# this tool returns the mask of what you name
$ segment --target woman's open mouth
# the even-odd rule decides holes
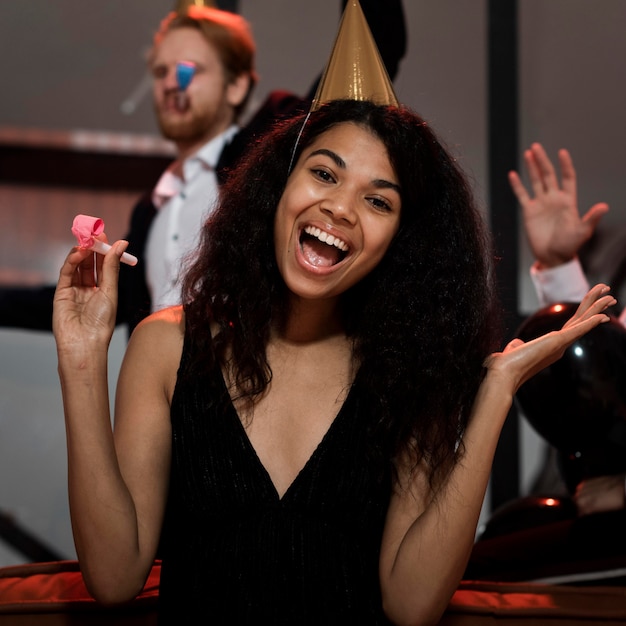
[[[349,251],[349,247],[346,242],[314,226],[308,225],[302,231],[300,237],[300,246],[304,259],[311,265],[317,267],[330,267],[336,265],[344,259]]]

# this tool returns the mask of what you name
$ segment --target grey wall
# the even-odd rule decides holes
[[[0,5],[0,74],[4,81],[0,106],[0,127],[156,133],[148,96],[130,116],[119,107],[136,90],[144,75],[143,59],[158,21],[175,4],[169,0],[41,0],[17,1],[1,0]],[[622,174],[626,164],[621,148],[626,144],[622,112],[626,110],[623,70],[626,4],[621,0],[520,0],[521,34],[521,146],[539,139],[553,155],[558,146],[570,148],[580,173],[580,203],[586,207],[598,200],[610,201],[613,213],[606,222],[626,223],[619,213],[623,203]],[[48,334],[7,329],[0,331],[0,508],[71,559],[74,555],[67,511],[64,432],[53,340]],[[438,130],[473,179],[478,198],[487,210],[486,0],[405,0],[410,47],[395,86],[400,100],[418,110]],[[258,63],[261,80],[256,96],[258,102],[272,87],[289,88],[302,93],[327,60],[340,12],[337,0],[241,0],[240,10],[252,22],[259,49]],[[542,445],[523,423],[524,488],[537,468]],[[126,339],[116,334],[112,347],[111,382],[112,389]],[[532,311],[537,304],[525,278],[521,287],[524,311]],[[0,248],[10,239],[27,238],[28,232],[8,227],[0,232]],[[21,561],[23,557],[0,543],[0,565]],[[55,279],[59,262],[49,262],[49,280]],[[528,255],[522,244],[522,265],[528,265]],[[73,245],[70,236],[60,247]],[[0,215],[11,209],[0,205]],[[618,229],[606,229],[611,237]]]
[[[626,109],[625,67],[626,43],[623,34],[626,23],[626,3],[619,0],[601,0],[597,2],[582,0],[521,0],[521,118],[520,141],[524,147],[532,141],[541,141],[553,156],[560,147],[569,148],[579,175],[579,204],[582,211],[599,201],[607,201],[612,209],[602,222],[589,264],[592,280],[607,280],[611,276],[609,270],[626,254],[626,191],[624,187],[626,168],[626,127],[623,120]],[[535,301],[526,282],[523,301],[526,310],[534,309]],[[524,267],[528,265],[529,255],[524,247]],[[623,285],[619,292],[622,302],[626,296]]]

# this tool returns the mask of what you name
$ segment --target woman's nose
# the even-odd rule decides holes
[[[355,201],[348,193],[338,191],[325,198],[321,205],[321,210],[326,214],[336,220],[341,220],[350,223],[354,223],[356,215],[355,206]]]

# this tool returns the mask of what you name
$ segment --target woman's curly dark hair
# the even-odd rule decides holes
[[[220,206],[204,226],[201,245],[184,283],[184,299],[188,333],[192,333],[205,363],[210,363],[213,352],[222,363],[228,361],[239,389],[252,399],[265,390],[272,376],[265,355],[271,327],[286,316],[287,292],[276,265],[273,235],[274,215],[289,175],[290,165],[317,137],[338,123],[353,122],[367,129],[384,143],[401,187],[401,226],[381,264],[365,279],[343,295],[342,306],[346,329],[353,342],[360,388],[376,416],[371,435],[390,458],[409,452],[414,462],[428,466],[433,486],[447,474],[463,451],[459,444],[483,371],[482,362],[500,343],[500,311],[495,293],[491,241],[463,173],[421,117],[405,108],[378,106],[368,102],[334,101],[305,117],[281,123],[249,152],[247,159],[231,175],[221,194]],[[218,331],[211,339],[210,324]]]

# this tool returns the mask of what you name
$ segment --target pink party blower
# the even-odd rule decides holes
[[[84,249],[88,249],[104,255],[107,251],[111,249],[111,245],[95,238],[104,232],[105,225],[101,218],[78,214],[74,219],[71,231],[76,237],[78,242],[78,246]],[[137,264],[138,260],[136,257],[124,251],[121,257],[121,262],[133,266]]]

